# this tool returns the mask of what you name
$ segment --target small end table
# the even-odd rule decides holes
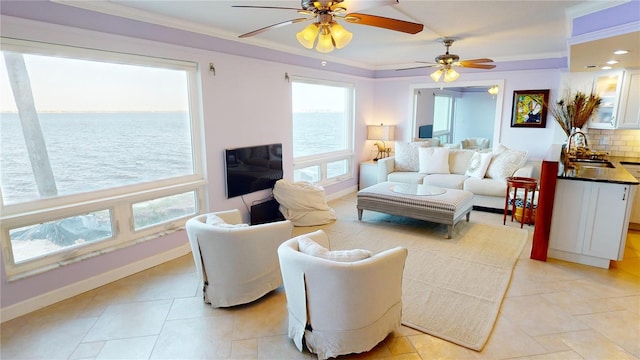
[[[533,216],[535,195],[538,185],[537,179],[525,177],[506,177],[507,187],[505,198],[505,203],[503,221],[504,226],[506,223],[507,213],[509,208],[509,204],[511,199],[510,194],[513,188],[513,198],[511,202],[511,221],[513,221],[516,208],[516,201],[518,189],[523,189],[524,193],[523,208],[521,220],[521,227],[522,229],[526,218],[529,226],[533,223]],[[531,200],[528,202],[528,194],[531,190]]]

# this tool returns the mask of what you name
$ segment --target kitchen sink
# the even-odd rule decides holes
[[[597,159],[576,159],[571,161],[571,163],[581,167],[585,167],[606,168],[615,168],[615,167],[612,163],[607,160]]]

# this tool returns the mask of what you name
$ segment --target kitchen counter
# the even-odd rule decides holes
[[[639,181],[630,173],[625,169],[622,163],[633,163],[640,164],[640,158],[611,157],[608,159],[614,166],[614,168],[598,167],[590,167],[587,165],[576,164],[576,168],[569,169],[565,172],[562,162],[559,163],[558,179],[611,183],[634,185],[638,185]]]

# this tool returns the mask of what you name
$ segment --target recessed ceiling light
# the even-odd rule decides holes
[[[615,60],[612,60],[605,62],[610,65],[616,64],[620,61]]]
[[[621,55],[629,53],[629,51],[627,50],[617,50],[612,53],[616,55]]]
[[[610,66],[604,66],[600,69],[604,70],[608,70],[613,68]]]

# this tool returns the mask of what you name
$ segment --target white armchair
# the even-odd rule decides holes
[[[197,272],[203,281],[203,294],[205,303],[209,303],[214,307],[227,307],[252,302],[283,284],[277,254],[277,247],[292,236],[293,225],[289,220],[250,226],[242,223],[242,215],[238,209],[197,216],[187,221],[186,228]],[[211,219],[210,215],[217,215],[219,224],[207,224],[207,218]]]
[[[461,147],[464,149],[472,149],[476,150],[489,149],[490,145],[490,139],[486,138],[477,137],[475,138],[469,138],[461,140]]]
[[[363,260],[351,262],[340,262],[305,254],[299,251],[298,237],[287,241],[279,247],[278,252],[283,278],[289,316],[289,329],[288,334],[299,350],[303,351],[303,339],[309,350],[321,359],[347,354],[368,351],[374,347],[401,324],[402,300],[402,278],[407,252],[405,248],[398,247],[381,252]],[[324,247],[329,248],[328,236],[321,229],[314,232],[304,235]]]

